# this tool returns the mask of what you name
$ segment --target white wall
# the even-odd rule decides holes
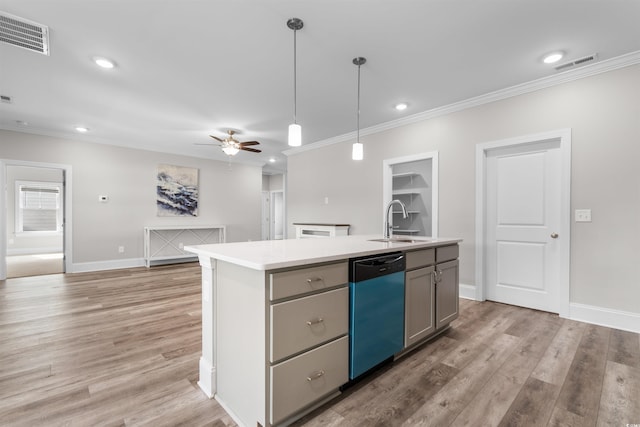
[[[287,203],[289,223],[314,221],[350,223],[352,234],[378,233],[382,207],[382,163],[384,159],[432,151],[439,151],[439,236],[462,238],[460,276],[462,284],[475,285],[475,144],[564,128],[572,128],[572,209],[592,209],[593,223],[572,223],[570,302],[640,314],[640,261],[640,181],[638,169],[640,154],[640,66],[636,65],[400,127],[364,137],[365,161],[355,162],[350,159],[351,141],[290,155],[288,159]],[[324,196],[329,196],[329,205],[322,204]]]
[[[0,130],[0,159],[63,164],[72,166],[73,238],[73,264],[91,265],[107,261],[130,260],[140,261],[143,256],[143,226],[148,225],[227,224],[227,241],[260,240],[260,224],[262,173],[259,167],[179,156],[21,133]],[[156,217],[156,180],[158,164],[169,164],[198,168],[200,188],[199,217]],[[98,195],[109,195],[109,203],[99,203]],[[125,246],[125,254],[118,253],[118,246]]]

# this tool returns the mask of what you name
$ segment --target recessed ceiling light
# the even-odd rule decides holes
[[[28,126],[28,122],[21,120],[16,120],[16,124],[19,126]]]
[[[276,159],[274,158],[269,158],[269,162],[274,163],[276,162]]]
[[[555,51],[557,52],[552,52],[548,54],[543,57],[543,62],[546,64],[552,64],[557,62],[564,57],[564,53],[560,51]]]
[[[106,69],[111,69],[115,67],[115,63],[113,61],[103,57],[97,57],[97,56],[92,58],[93,61],[99,66]]]
[[[89,128],[81,126],[78,126],[74,128],[76,131],[81,133],[85,133],[89,131]]]
[[[408,108],[408,104],[406,103],[399,103],[395,105],[395,109],[399,111],[402,111]]]

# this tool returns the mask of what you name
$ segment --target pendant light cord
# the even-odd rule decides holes
[[[357,143],[359,143],[360,129],[360,70],[361,66],[362,65],[358,64],[358,75],[357,96]]]
[[[294,112],[293,116],[294,120],[294,124],[297,124],[297,42],[296,44],[297,36],[296,38],[297,31],[298,30],[294,29],[294,68],[293,66],[294,72]]]

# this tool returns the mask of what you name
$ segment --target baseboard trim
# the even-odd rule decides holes
[[[459,286],[459,297],[462,298],[472,300],[476,300],[476,286],[460,283]]]
[[[12,249],[7,249],[7,256],[31,255],[42,254],[59,253],[63,252],[63,247],[42,247],[40,248],[34,248]]]
[[[640,313],[628,312],[600,307],[576,303],[570,303],[569,310],[569,319],[632,332],[636,333],[640,333]]]
[[[145,266],[144,258],[133,258],[131,259],[114,260],[83,263],[72,263],[72,271],[66,271],[69,273],[77,273],[98,271],[118,269],[141,267]]]

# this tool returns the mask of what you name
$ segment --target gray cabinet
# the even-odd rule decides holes
[[[434,266],[429,266],[406,272],[405,279],[405,348],[409,347],[421,341],[430,335],[435,331],[435,314],[433,309],[434,305],[435,289],[433,285],[433,279],[435,268]]]
[[[445,327],[452,321],[458,317],[459,301],[458,245],[448,245],[431,249],[407,252],[407,270],[405,274],[405,348],[411,347],[429,338]]]
[[[459,260],[455,260],[436,265],[435,278],[436,283],[435,298],[436,315],[435,328],[439,329],[447,325],[458,317],[459,307]]]

